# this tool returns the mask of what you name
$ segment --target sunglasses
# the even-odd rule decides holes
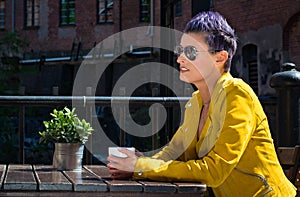
[[[221,51],[222,50],[206,51],[199,51],[193,46],[189,45],[185,47],[183,47],[180,45],[179,45],[175,47],[174,53],[178,56],[180,56],[183,52],[184,54],[189,60],[194,61],[199,52],[208,52],[213,53]]]

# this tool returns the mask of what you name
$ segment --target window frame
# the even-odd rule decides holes
[[[140,7],[139,18],[140,22],[144,22],[148,23],[152,22],[150,20],[151,15],[150,11],[151,13],[151,1],[149,0],[140,0]],[[147,6],[147,12],[146,9],[143,8],[146,6]]]
[[[59,25],[62,26],[74,26],[76,23],[76,5],[75,0],[60,0],[59,17]],[[67,8],[65,9],[63,9],[64,5],[62,4],[66,4]],[[66,18],[66,22],[64,22],[63,17]],[[73,4],[74,5],[73,8],[69,6]],[[72,12],[74,16],[72,18],[71,16]],[[67,12],[66,13],[64,16],[63,12]]]
[[[114,16],[113,9],[114,1],[112,0],[108,1],[110,0],[97,0],[97,15],[96,13],[97,20],[97,24],[105,24],[112,23],[114,22],[113,17]],[[104,2],[104,7],[103,12],[105,13],[100,13],[101,11],[101,6],[100,8],[101,2]],[[108,11],[110,8],[112,11],[110,14]],[[102,18],[104,15],[104,20],[101,20],[101,16]],[[111,18],[111,20],[108,19]]]
[[[40,0],[24,0],[24,27],[27,28],[38,28],[40,25]],[[27,23],[29,22],[28,18],[28,14],[32,15],[31,16],[31,24]],[[32,4],[29,6],[28,6],[28,2]],[[29,12],[29,8],[31,8],[30,13]]]
[[[257,45],[250,43],[242,47],[242,51],[243,63],[247,69],[247,75],[245,81],[250,85],[254,92],[258,95],[259,93],[259,77],[258,58],[258,49]]]
[[[0,0],[0,25],[0,30],[5,30],[6,20],[6,1],[4,0]],[[3,9],[2,7],[1,5],[2,5],[3,2]],[[2,12],[1,9],[3,10]],[[1,19],[2,17],[2,21]]]
[[[179,17],[182,16],[182,0],[178,0],[175,2],[174,9],[175,17]]]

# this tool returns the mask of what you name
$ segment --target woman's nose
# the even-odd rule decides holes
[[[177,63],[181,64],[185,62],[185,59],[183,54],[180,54],[177,58]]]

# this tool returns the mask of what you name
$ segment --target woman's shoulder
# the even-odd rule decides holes
[[[229,74],[222,75],[221,80],[220,79],[216,88],[215,95],[215,96],[219,98],[222,94],[225,98],[231,95],[234,99],[235,95],[242,95],[249,98],[255,99],[257,96],[254,92],[252,88],[246,82],[240,78],[232,77],[231,74],[227,73]]]
[[[233,77],[229,74],[230,75],[226,75],[223,80],[222,87],[223,88],[228,90],[233,89],[233,90],[237,90],[241,89],[242,90],[251,91],[252,89],[243,79],[235,77]]]

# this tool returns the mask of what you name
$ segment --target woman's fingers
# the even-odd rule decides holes
[[[143,153],[136,149],[135,150],[135,154],[137,157],[144,156]]]
[[[109,172],[111,176],[111,178],[116,179],[128,179],[132,177],[133,173],[131,172],[122,171],[114,168],[109,168]]]
[[[116,169],[112,162],[109,162],[107,165],[107,167],[110,169],[108,170],[115,169]]]
[[[120,170],[113,168],[109,168],[109,173],[112,175],[119,174],[120,172]]]
[[[118,151],[126,155],[128,156],[126,157],[131,157],[135,155],[135,153],[125,148],[118,148]]]
[[[108,166],[111,168],[115,168],[120,170],[129,172],[133,172],[138,158],[135,154],[136,153],[129,150],[120,148],[119,151],[124,154],[128,156],[126,157],[118,157],[111,155],[109,155],[107,159],[108,159],[109,163]]]
[[[126,172],[122,173],[117,173],[111,174],[111,178],[114,179],[128,179],[132,177],[132,173]]]
[[[107,165],[109,168],[113,168],[118,169],[124,171],[132,171],[130,170],[131,168],[133,172],[133,168],[130,166],[132,165],[131,161],[132,159],[130,157],[122,158],[114,156],[110,156],[107,158],[109,162]]]

